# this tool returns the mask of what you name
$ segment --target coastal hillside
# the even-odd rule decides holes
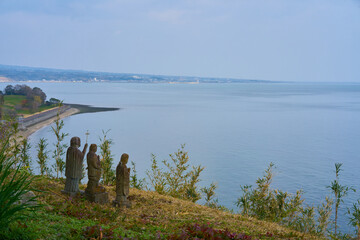
[[[37,239],[196,239],[210,239],[212,235],[215,239],[318,239],[317,237],[303,234],[269,222],[261,221],[253,218],[214,209],[201,205],[152,192],[131,188],[129,198],[132,204],[132,208],[113,208],[111,202],[115,197],[115,187],[111,186],[106,188],[110,195],[110,203],[103,205],[89,202],[80,196],[71,198],[60,193],[64,186],[64,180],[53,180],[43,177],[33,183],[33,187],[41,191],[35,194],[40,195],[39,200],[44,206],[35,212],[30,220],[23,223],[16,223],[13,227]],[[86,186],[81,184],[80,188],[84,190]]]

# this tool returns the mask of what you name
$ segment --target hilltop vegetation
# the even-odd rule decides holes
[[[57,165],[49,167],[49,152],[46,147],[48,143],[44,140],[38,144],[38,163],[41,169],[41,176],[34,176],[30,163],[31,159],[28,153],[29,145],[26,140],[20,141],[16,138],[10,138],[6,136],[13,136],[16,126],[3,125],[1,129],[0,174],[0,206],[13,206],[0,209],[0,216],[2,221],[0,225],[0,239],[7,239],[177,239],[192,239],[196,238],[211,239],[314,239],[318,237],[286,228],[274,223],[258,220],[252,217],[233,213],[211,201],[214,188],[210,187],[205,191],[207,204],[203,206],[195,203],[200,197],[200,190],[197,185],[201,166],[190,168],[187,152],[182,149],[171,155],[171,161],[162,161],[169,169],[161,169],[154,156],[152,168],[149,172],[150,180],[157,190],[162,189],[162,194],[148,190],[142,190],[145,184],[142,178],[138,180],[134,164],[131,179],[131,186],[129,198],[132,204],[132,209],[115,208],[110,204],[115,197],[112,168],[107,168],[103,173],[103,183],[110,196],[110,202],[104,205],[88,202],[82,195],[72,198],[61,193],[64,188],[64,178],[54,176],[59,169]],[[111,166],[112,155],[110,151],[111,140],[104,136],[100,145],[102,149],[101,156],[102,162],[107,161]],[[23,196],[31,189],[36,195],[36,202],[23,200]],[[161,173],[155,180],[153,173]],[[85,190],[85,185],[80,185],[81,190]],[[62,135],[60,128],[56,133]],[[58,146],[64,146],[60,140]],[[54,153],[56,157],[62,156]],[[9,181],[12,175],[13,180]]]
[[[36,87],[32,88],[26,85],[18,85],[13,86],[8,84],[3,91],[0,91],[0,119],[1,119],[7,116],[10,117],[14,117],[20,114],[27,115],[25,114],[30,114],[56,107],[60,101],[56,99],[52,98],[48,101],[46,101],[47,96],[40,88]]]
[[[162,195],[155,192],[140,190],[132,188],[129,197],[132,203],[132,209],[116,209],[110,203],[103,205],[89,202],[82,197],[70,198],[60,193],[64,186],[64,180],[52,180],[43,177],[34,182],[31,186],[44,192],[38,198],[44,206],[37,211],[32,213],[26,222],[19,222],[11,224],[11,230],[14,234],[23,231],[23,237],[42,239],[142,239],[191,239],[195,237],[206,239],[212,234],[218,234],[219,239],[317,239],[316,237],[285,228],[274,223],[258,220],[254,218],[231,213],[196,204],[192,202]],[[111,199],[115,199],[115,186],[106,186],[107,190],[110,194]],[[82,185],[80,189],[84,190],[86,186]]]

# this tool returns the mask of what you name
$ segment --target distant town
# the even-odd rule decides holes
[[[190,84],[205,83],[234,83],[269,82],[271,81],[244,79],[222,78],[210,78],[186,76],[172,76],[158,75],[142,74],[120,73],[99,72],[75,70],[68,70],[44,68],[28,67],[20,66],[0,65],[0,82],[125,82],[148,83],[186,83]]]

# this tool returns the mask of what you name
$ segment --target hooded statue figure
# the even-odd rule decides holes
[[[88,144],[85,144],[85,145],[82,152],[78,149],[81,145],[80,138],[78,137],[73,137],[70,141],[70,146],[67,150],[66,157],[66,168],[65,173],[66,179],[65,188],[64,192],[71,193],[75,193],[79,192],[79,182],[82,176],[83,161],[87,148]]]
[[[101,163],[99,155],[96,154],[97,149],[97,145],[95,144],[91,144],[90,147],[89,152],[87,155],[88,174],[88,178],[89,180],[85,192],[91,194],[103,192],[105,192],[105,188],[99,185],[99,181],[101,177]]]
[[[130,207],[131,205],[128,199],[129,194],[130,182],[130,168],[127,168],[127,166],[129,155],[125,153],[124,152],[121,157],[120,161],[116,169],[116,198],[114,202],[112,203],[116,206],[123,206]]]

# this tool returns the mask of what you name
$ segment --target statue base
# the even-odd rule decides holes
[[[121,207],[131,208],[131,202],[127,200],[119,201],[114,200],[113,202],[113,206],[118,207],[122,208]]]
[[[78,195],[84,195],[84,191],[72,192],[70,192],[63,190],[60,192],[63,194],[69,195],[71,197],[76,197]]]
[[[109,202],[109,197],[107,192],[97,193],[89,193],[85,192],[85,195],[86,199],[90,201],[91,202],[99,203],[101,204],[105,204]]]

